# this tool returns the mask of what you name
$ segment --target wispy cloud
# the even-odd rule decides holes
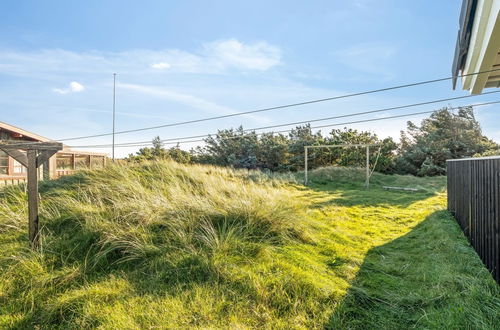
[[[160,87],[131,84],[118,84],[118,88],[126,89],[152,96],[159,97],[182,104],[213,114],[219,115],[234,114],[239,112],[229,107],[223,106],[211,101],[189,94],[183,93]],[[251,115],[245,115],[245,117],[251,118],[259,122],[270,122],[267,118],[261,116]]]
[[[59,49],[50,49],[31,51],[0,50],[0,74],[5,74],[13,76],[38,76],[42,74],[53,76],[59,74],[82,73],[91,74],[109,72],[132,73],[142,74],[151,70],[162,72],[167,71],[171,73],[190,73],[217,74],[231,70],[244,70],[265,71],[281,64],[281,49],[266,42],[245,43],[235,39],[229,39],[203,44],[198,51],[192,52],[177,49],[153,50],[138,49],[119,52],[90,51],[78,52]]]
[[[252,44],[246,44],[234,39],[229,39],[210,43],[205,45],[205,51],[208,57],[214,59],[221,67],[232,67],[241,69],[258,70],[265,71],[281,63],[281,50],[277,47],[264,42],[260,42]]]
[[[55,88],[54,87],[53,92],[60,94],[65,94],[77,92],[81,92],[85,90],[85,88],[83,85],[78,82],[74,81],[73,81],[71,82],[70,82],[68,87],[63,89],[59,88]]]
[[[164,62],[158,62],[160,63],[155,63],[151,65],[151,68],[161,70],[167,69],[171,67],[172,66],[168,63]]]

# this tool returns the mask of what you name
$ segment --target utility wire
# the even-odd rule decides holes
[[[401,109],[430,104],[466,98],[483,95],[498,93],[500,92],[500,90],[495,91],[487,92],[486,93],[473,95],[469,95],[457,97],[441,99],[431,101],[416,103],[405,105],[385,108],[354,113],[342,115],[321,118],[299,121],[273,125],[255,128],[244,129],[243,132],[266,129],[282,127],[301,124],[322,121],[356,116],[375,113]],[[140,141],[125,143],[120,143],[119,145],[133,145],[147,143],[151,141]],[[201,134],[203,135],[192,136],[188,138],[204,138],[209,134]],[[174,138],[172,139],[168,139],[163,141],[174,140],[178,140],[178,138]]]
[[[334,123],[323,125],[310,127],[311,129],[315,129],[362,123],[380,121],[399,118],[432,113],[439,111],[440,110],[430,110],[400,115],[391,116],[379,118],[375,118],[353,121],[338,123]],[[188,137],[184,137],[161,140],[162,143],[170,145],[184,143],[205,142],[205,139],[194,139],[200,136],[190,136]],[[472,104],[448,108],[448,110],[458,109],[463,107],[470,106],[476,107],[481,106],[496,104],[500,103],[500,101],[494,101],[477,104]],[[115,147],[135,147],[148,146],[152,144],[152,142],[145,143],[141,142],[137,142],[136,144],[119,144]],[[111,145],[84,145],[82,146],[70,146],[73,148],[107,148]],[[270,133],[283,133],[290,132],[296,128],[283,130],[272,132]],[[242,138],[242,136],[232,136],[227,139],[235,139]],[[265,134],[265,132],[254,134],[257,136]],[[212,136],[209,134],[203,135],[207,137]],[[257,131],[258,128],[252,129]]]
[[[271,107],[260,109],[241,112],[224,115],[203,118],[186,121],[167,124],[120,131],[114,133],[115,134],[122,134],[142,131],[189,124],[200,122],[232,117],[268,111],[281,109],[305,105],[340,99],[364,95],[399,89],[450,80],[455,78],[476,75],[500,70],[500,68],[484,71],[435,79],[400,85],[354,93],[319,99]],[[93,135],[84,136],[69,138],[59,139],[56,141],[63,141],[78,140],[113,135],[113,133],[102,133]]]

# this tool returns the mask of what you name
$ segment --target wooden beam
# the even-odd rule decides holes
[[[13,158],[24,166],[27,167],[28,167],[28,162],[27,155],[24,153],[16,149],[11,149],[5,148],[1,145],[0,144],[0,149],[2,150],[8,155]]]
[[[37,164],[36,166],[38,167],[45,163],[45,162],[49,160],[50,157],[57,153],[57,150],[45,150],[40,152],[37,158]]]
[[[54,150],[58,151],[61,150],[61,149],[55,146],[47,146],[49,147],[30,145],[23,145],[19,144],[13,145],[1,144],[3,150],[4,149],[9,149],[26,150],[30,149],[35,150]]]
[[[8,149],[21,149],[28,150],[26,149],[39,150],[54,150],[58,151],[63,149],[62,143],[56,142],[14,142],[10,141],[0,140],[0,146],[3,150]]]
[[[38,186],[37,155],[37,150],[28,150],[27,153],[28,164],[27,168],[28,188],[28,198],[29,220],[29,238],[31,247],[35,249],[39,247],[39,225],[38,206],[39,202],[38,197]]]

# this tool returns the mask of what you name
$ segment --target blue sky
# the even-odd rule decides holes
[[[329,1],[66,1],[0,1],[0,120],[54,139],[103,133],[111,131],[112,73],[117,71],[117,131],[255,109],[436,78],[450,75],[461,1],[391,1],[385,0]],[[465,91],[451,89],[451,81],[441,83],[253,115],[117,136],[117,143],[149,140],[159,134],[163,139],[208,133],[240,125],[249,128],[336,115],[435,99],[466,95]],[[376,132],[380,137],[391,136],[397,138],[408,118],[355,125],[351,127]],[[486,135],[500,142],[499,113],[495,106],[481,107],[477,114]],[[440,104],[456,106],[476,102],[496,101],[496,95]],[[67,143],[73,145],[110,143],[110,136]],[[436,105],[378,114],[384,116],[434,109],[441,105]],[[118,155],[125,155],[135,149],[119,148]],[[372,115],[352,119],[376,118]],[[417,122],[423,117],[412,117]]]

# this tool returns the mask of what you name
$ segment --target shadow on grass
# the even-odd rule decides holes
[[[325,328],[330,329],[405,329],[414,328],[437,329],[493,329],[500,324],[500,292],[499,288],[463,235],[455,221],[447,211],[437,211],[428,217],[407,234],[381,246],[371,249],[366,256],[356,278],[344,299],[334,312]]]

